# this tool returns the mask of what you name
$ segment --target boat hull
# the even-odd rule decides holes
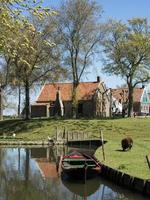
[[[85,168],[69,169],[64,169],[62,170],[63,176],[64,174],[67,178],[76,179],[84,179],[82,180],[87,179],[93,178],[95,177],[101,173],[101,168],[99,167],[95,167],[97,168],[91,168],[85,169]]]
[[[95,157],[85,154],[84,154],[80,152],[74,151],[68,155],[64,156],[61,161],[61,163],[62,173],[69,178],[82,179],[88,179],[96,176],[100,174],[101,172],[101,166],[100,164]]]

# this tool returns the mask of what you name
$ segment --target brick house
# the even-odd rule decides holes
[[[138,115],[149,115],[150,113],[150,97],[148,93],[147,88],[141,87],[143,88],[134,88],[133,97],[133,112],[137,114]],[[122,107],[123,110],[123,107],[127,107],[128,101],[128,88],[119,88],[117,89],[112,89],[112,95],[115,101],[116,101],[123,106]]]
[[[37,99],[35,104],[31,106],[31,116],[34,117],[54,116],[56,113],[60,115],[69,118],[73,117],[72,116],[72,94],[73,84],[71,83],[50,83],[44,85]],[[100,77],[97,77],[97,81],[93,82],[82,82],[78,84],[77,91],[76,90],[78,105],[78,116],[85,117],[109,117],[110,115],[110,104],[109,95],[105,85],[104,82],[100,81]],[[60,110],[60,112],[57,111]]]

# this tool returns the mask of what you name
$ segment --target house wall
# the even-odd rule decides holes
[[[83,116],[85,117],[89,117],[89,118],[93,117],[94,112],[93,111],[93,100],[89,101],[82,101],[78,102],[83,104]]]
[[[95,101],[93,98],[92,100],[84,101],[79,101],[79,104],[82,104],[82,113],[79,113],[78,117],[89,117],[87,118],[96,117],[109,117],[109,112],[110,112],[109,108],[109,104],[108,100],[106,100],[106,104],[108,104],[105,106],[105,110],[102,114],[101,111],[97,111],[98,114],[96,116],[95,111],[96,107],[95,106]],[[31,108],[31,117],[45,117],[54,116],[53,108],[55,107],[51,106],[51,107],[46,104],[44,105],[32,105]],[[72,116],[72,102],[70,101],[65,101],[64,103],[63,101],[64,109],[64,117],[69,118],[73,117]],[[98,99],[99,103],[101,104],[101,99]]]
[[[106,99],[106,117],[110,117],[110,100]]]
[[[140,102],[134,102],[133,105],[133,112],[134,112],[139,115],[141,112],[141,107]]]
[[[138,102],[134,102],[133,108],[133,112],[134,112],[138,115],[149,115],[150,113],[150,104],[145,104]]]
[[[149,115],[150,105],[150,101],[148,93],[146,88],[145,87],[143,94],[141,98],[141,103],[140,107],[141,115]]]
[[[79,101],[78,104],[82,104],[82,110],[81,112],[83,113],[79,113],[79,117],[93,117],[93,102],[92,100],[90,101]],[[65,101],[67,102],[63,102],[64,108],[64,116],[68,118],[71,118],[72,116],[72,102],[70,101]]]
[[[102,84],[101,84],[97,91],[95,93],[93,99],[94,102],[93,103],[94,107],[93,105],[94,117],[103,117],[101,118],[105,117],[103,118],[107,117],[110,117],[110,99],[107,93],[106,88],[102,87]]]
[[[141,107],[140,105],[141,109],[141,115],[148,114],[149,114],[150,105],[148,104],[141,103]]]
[[[72,102],[70,101],[65,101],[64,103],[63,101],[64,109],[64,116],[68,118],[71,118],[72,116]]]
[[[34,117],[48,117],[49,115],[48,110],[48,106],[46,105],[31,105],[31,115],[32,119]]]
[[[62,104],[63,102],[64,110],[64,117],[71,118],[72,114],[72,105],[71,101],[63,101]],[[49,116],[54,116],[55,112],[54,114],[54,108],[55,102],[51,102],[49,110]]]

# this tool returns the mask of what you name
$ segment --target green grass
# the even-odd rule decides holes
[[[59,129],[63,130],[64,127],[71,132],[76,131],[82,131],[90,133],[91,136],[99,138],[100,134],[100,128],[103,128],[104,139],[108,141],[105,145],[105,152],[106,158],[105,163],[103,159],[101,148],[97,150],[96,155],[98,159],[102,161],[109,166],[137,177],[148,179],[150,179],[150,170],[148,167],[145,156],[150,154],[150,118],[141,119],[136,118],[124,119],[102,120],[90,120],[86,119],[78,120],[65,120],[43,119],[35,119],[27,121],[21,120],[6,120],[0,122],[0,140],[2,140],[4,134],[11,139],[12,134],[16,132],[16,138],[24,140],[42,140],[47,139],[48,136],[55,136],[56,130],[56,125]],[[121,140],[126,136],[131,136],[134,142],[133,147],[131,151],[123,152],[121,149]]]

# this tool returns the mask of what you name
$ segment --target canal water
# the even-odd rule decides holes
[[[148,199],[139,194],[134,193],[130,191],[126,190],[107,181],[99,177],[93,179],[87,180],[85,184],[81,181],[72,181],[62,180],[62,178],[58,176],[56,168],[57,159],[62,153],[65,150],[60,148],[0,148],[0,200],[144,200]]]

